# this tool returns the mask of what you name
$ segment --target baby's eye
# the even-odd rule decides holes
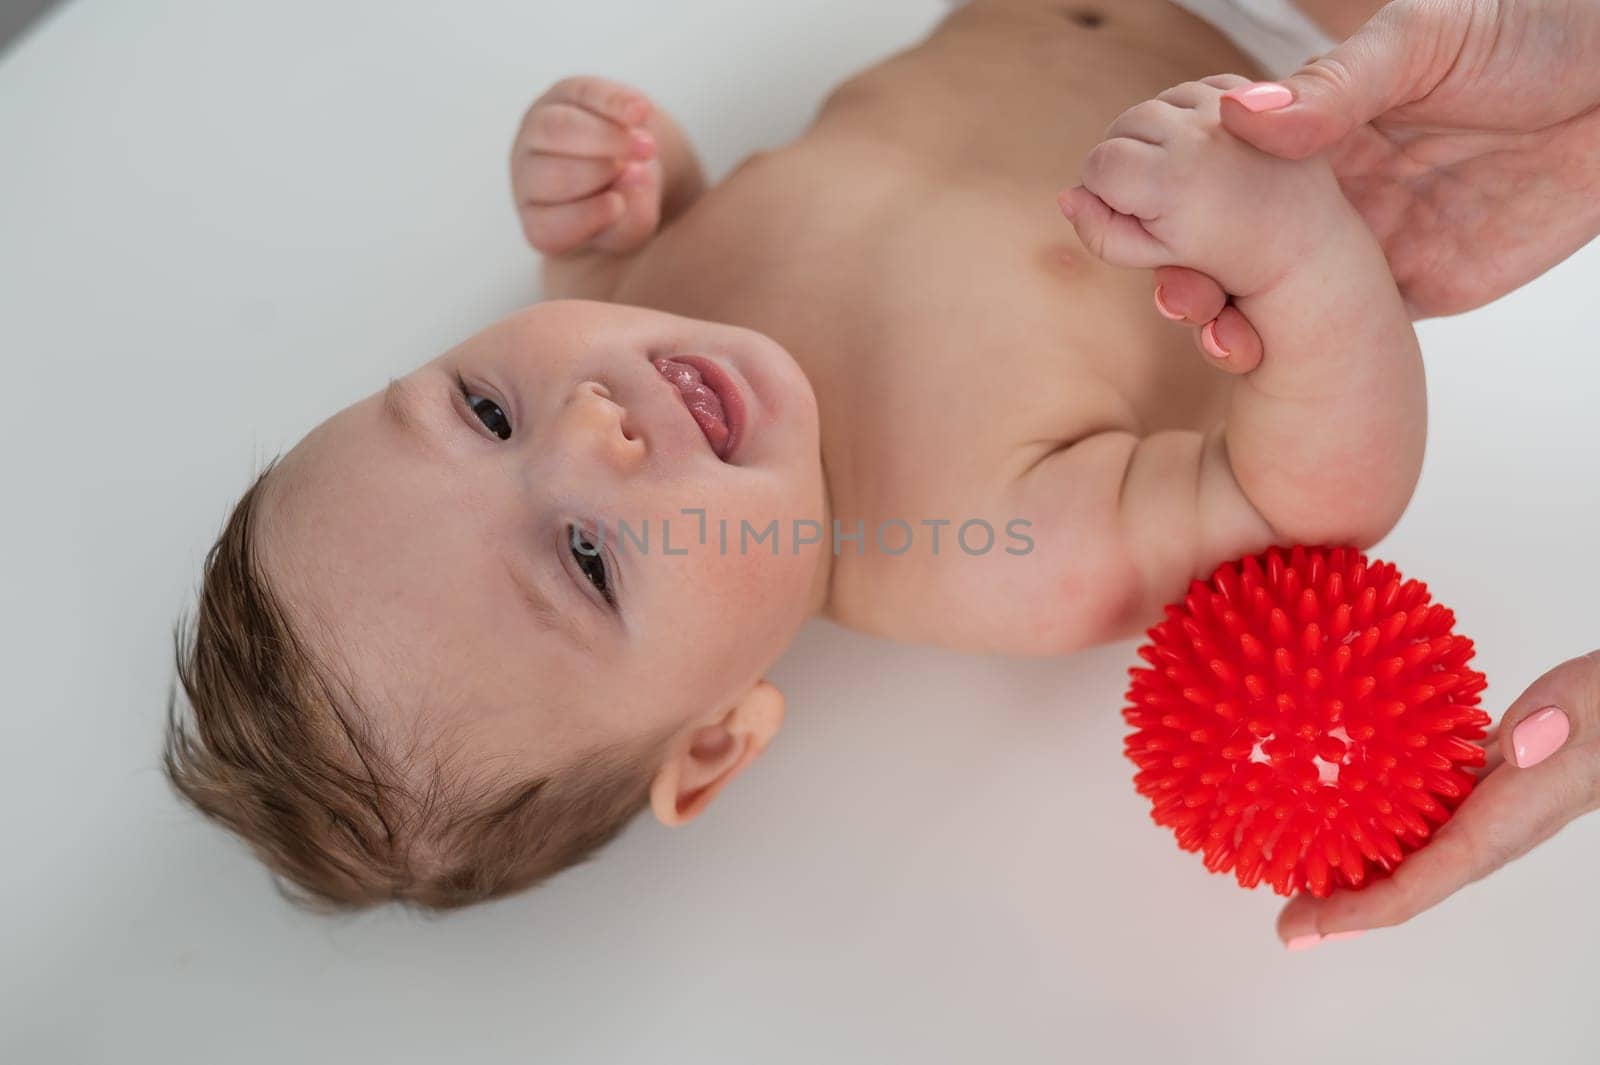
[[[458,385],[463,396],[474,413],[485,426],[501,440],[509,439],[512,432],[509,420],[497,404],[490,400],[472,392],[462,378],[458,375]]]
[[[568,530],[571,551],[581,573],[601,594],[608,603],[614,604],[615,600],[610,586],[605,561],[596,544],[577,525],[571,525]]]

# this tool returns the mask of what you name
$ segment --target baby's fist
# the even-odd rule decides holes
[[[627,252],[642,246],[657,230],[662,202],[663,172],[655,137],[648,126],[656,110],[648,98],[629,86],[600,77],[582,76],[560,80],[531,106],[521,124],[512,150],[511,169],[513,192],[526,239],[538,251],[554,256],[580,250]]]
[[[1128,267],[1186,266],[1211,276],[1235,297],[1253,295],[1317,252],[1329,235],[1352,218],[1327,162],[1320,158],[1296,163],[1273,158],[1228,134],[1220,125],[1219,101],[1225,91],[1247,81],[1230,74],[1179,85],[1122,113],[1084,161],[1081,186],[1063,191],[1059,201],[1089,251],[1111,264]]]

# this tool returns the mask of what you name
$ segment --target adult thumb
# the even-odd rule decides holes
[[[1590,743],[1600,738],[1600,650],[1565,662],[1540,677],[1508,708],[1499,725],[1500,740],[1506,762],[1521,768],[1528,768],[1541,762],[1563,748]]]
[[[1314,59],[1282,82],[1258,82],[1236,88],[1222,95],[1221,122],[1230,133],[1270,154],[1287,159],[1304,159],[1338,143],[1354,130],[1393,109],[1426,97],[1447,73],[1467,34],[1469,16],[1454,5],[1399,0],[1388,5],[1335,50]]]

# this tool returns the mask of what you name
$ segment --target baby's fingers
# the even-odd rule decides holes
[[[525,204],[519,210],[525,237],[530,245],[546,255],[561,255],[579,248],[610,227],[623,216],[626,206],[623,193],[613,189],[577,202],[555,205]]]
[[[518,205],[528,243],[547,255],[560,255],[583,248],[607,252],[629,252],[641,246],[657,229],[660,217],[662,176],[659,160],[628,162],[610,184],[597,194],[573,202],[553,204],[525,202]]]
[[[629,162],[613,185],[611,194],[622,196],[623,206],[615,222],[598,236],[594,244],[600,250],[616,252],[630,251],[640,246],[654,234],[659,224],[662,199],[662,168],[658,160]]]
[[[649,133],[642,128],[654,110],[646,95],[629,86],[608,79],[591,76],[577,76],[558,81],[537,100],[526,115],[518,141],[520,150],[574,156],[614,158],[648,158],[655,148]]]
[[[633,130],[572,104],[560,102],[534,104],[525,118],[518,140],[519,153],[549,153],[568,156],[610,158],[623,158],[647,154],[653,149],[653,142],[644,130]]]
[[[570,104],[608,119],[624,127],[642,125],[649,117],[653,109],[649,100],[642,92],[627,85],[609,79],[592,76],[578,76],[562,79],[550,87],[540,99],[539,103],[561,103]]]
[[[610,186],[623,172],[624,162],[609,158],[581,158],[543,153],[525,153],[518,156],[513,162],[512,180],[520,205],[551,205],[562,204],[590,197]]]
[[[1097,196],[1080,185],[1063,191],[1058,197],[1058,203],[1063,213],[1072,223],[1082,243],[1094,255],[1112,265],[1139,268],[1152,268],[1171,260],[1174,256],[1165,246],[1148,232],[1137,218],[1116,212]]]

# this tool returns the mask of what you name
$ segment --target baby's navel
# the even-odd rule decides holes
[[[1066,5],[1059,9],[1059,14],[1068,21],[1077,26],[1087,29],[1096,29],[1103,25],[1106,19],[1102,12],[1094,8],[1071,5]]]

